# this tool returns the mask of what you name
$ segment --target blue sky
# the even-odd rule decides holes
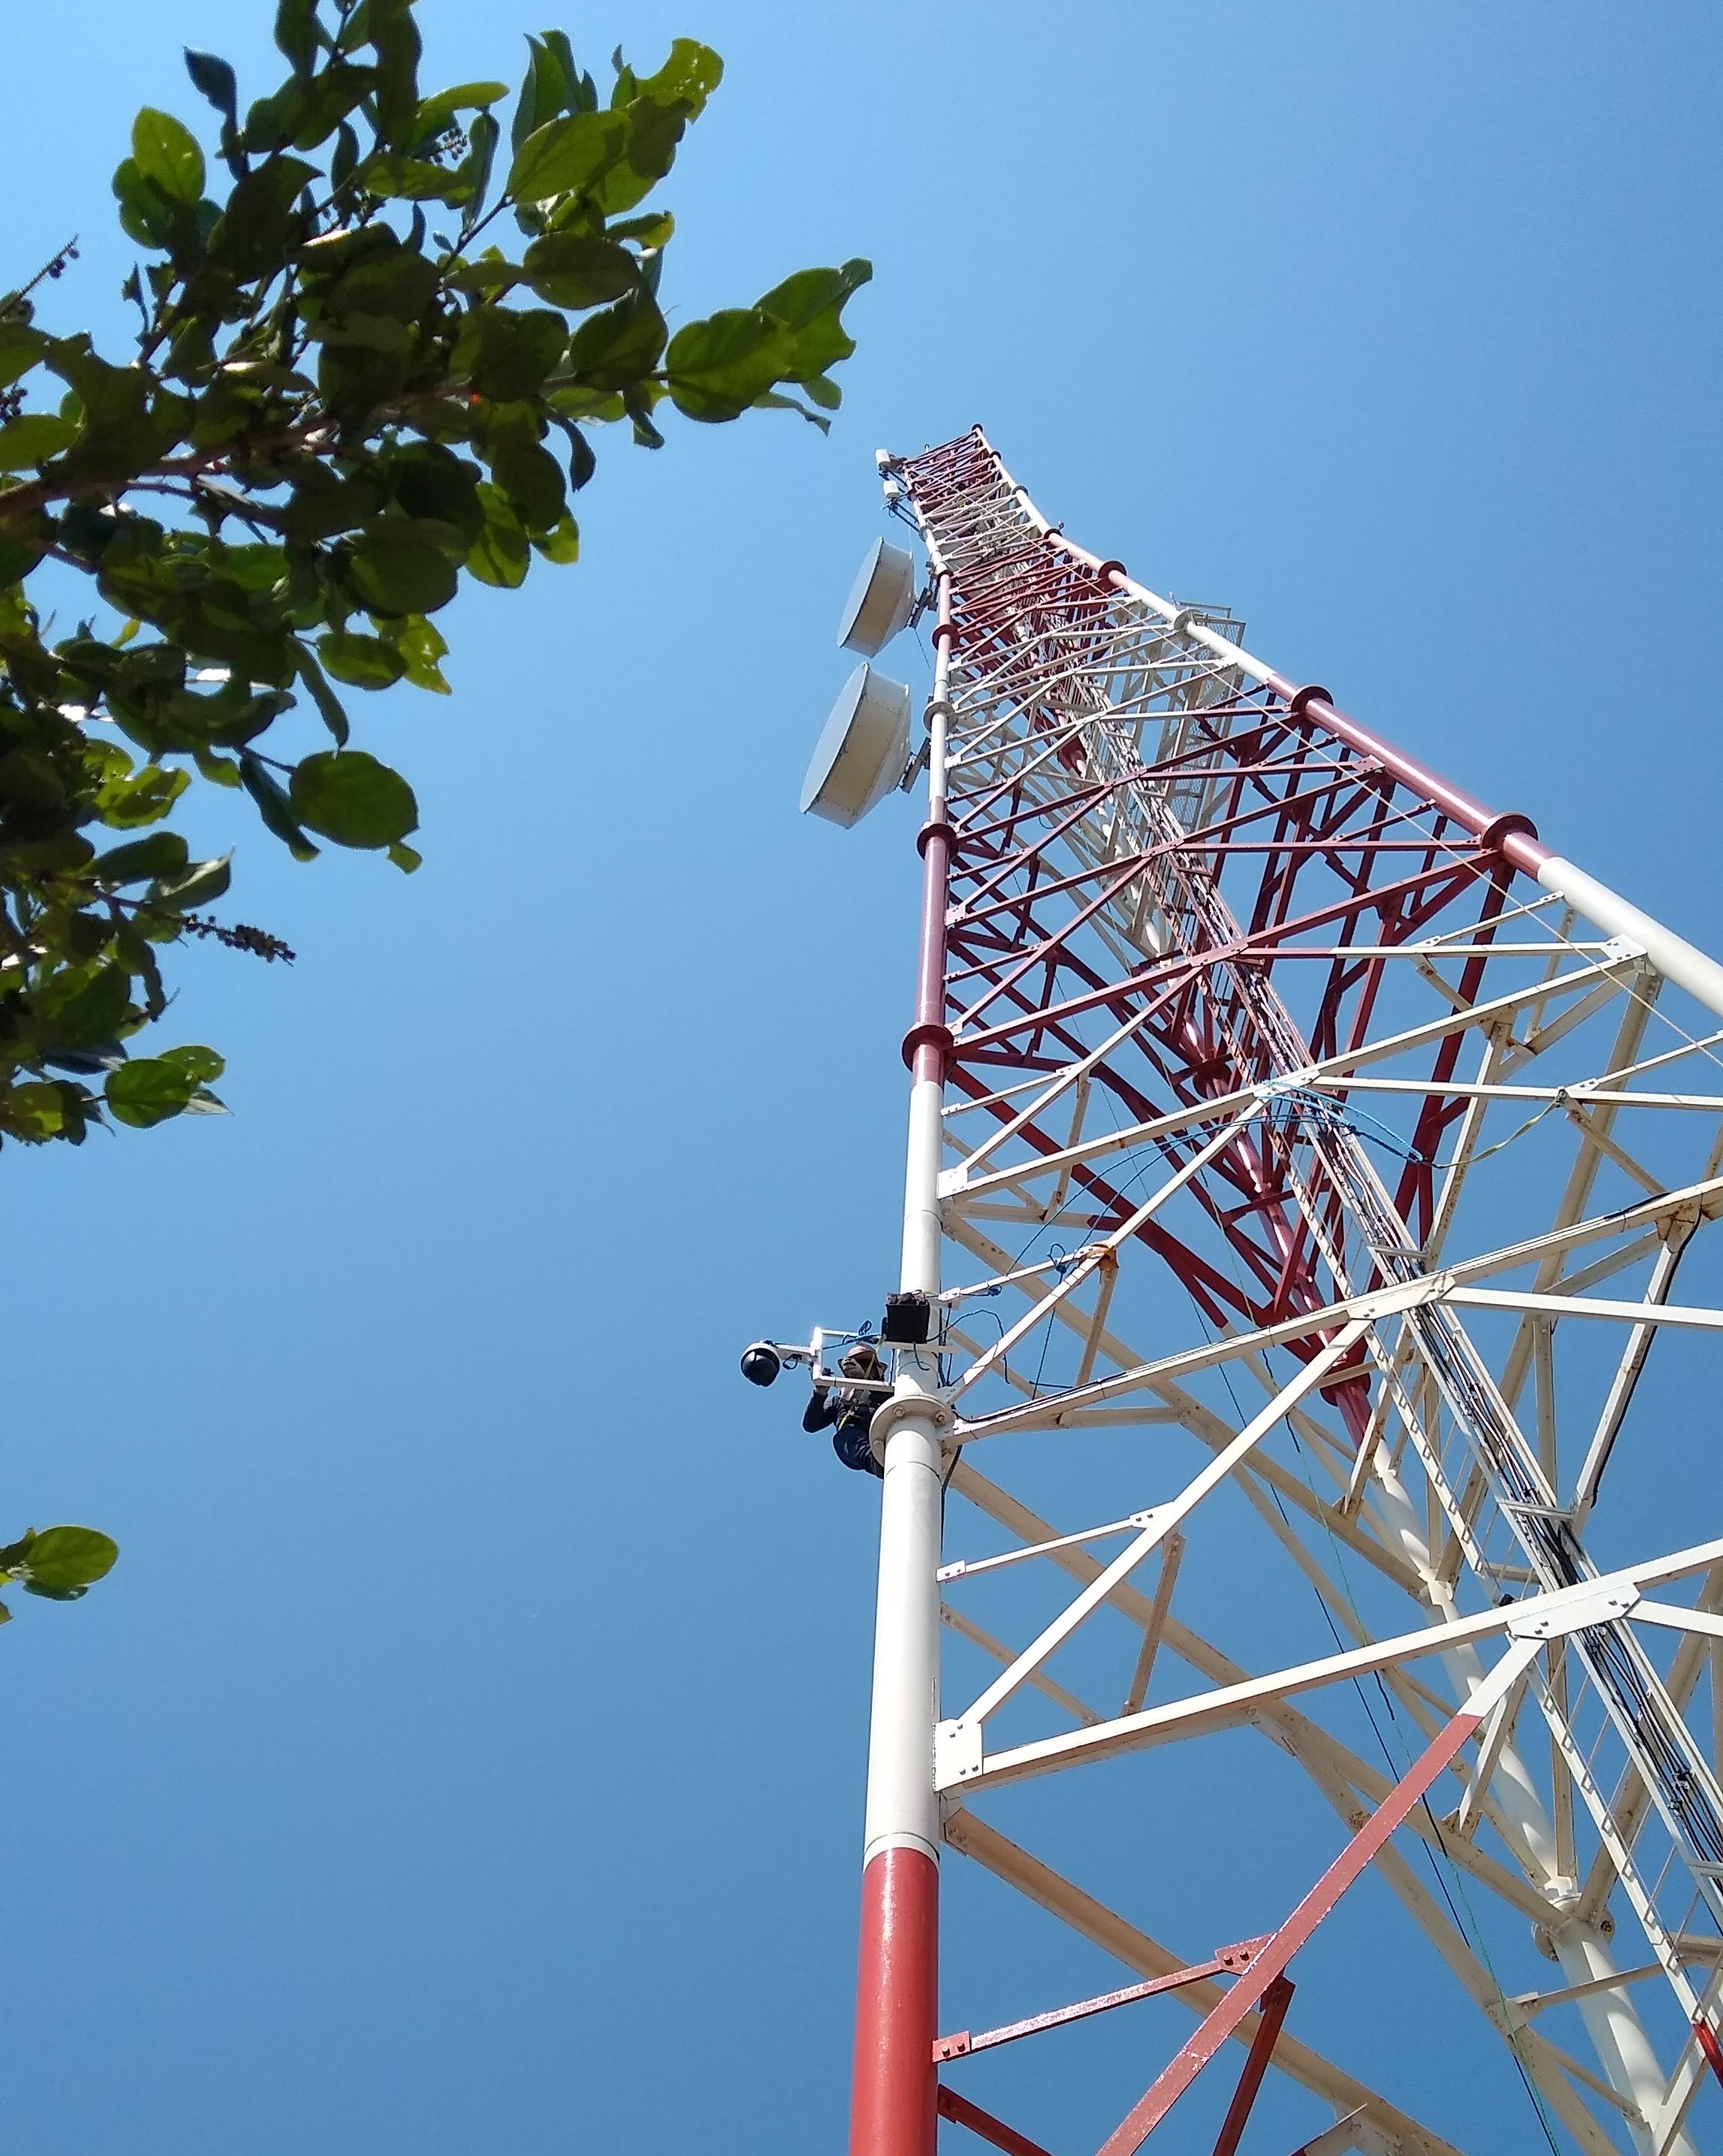
[[[691,0],[587,10],[565,25],[595,68],[617,41],[651,65],[673,33],[714,43],[729,73],[664,194],[679,219],[665,292],[684,318],[750,298],[806,263],[873,259],[832,438],[777,414],[719,430],[678,424],[656,458],[608,440],[581,508],[587,559],[450,609],[452,701],[396,693],[367,707],[367,738],[418,787],[427,865],[409,882],[372,857],[295,866],[220,797],[197,828],[240,839],[236,907],[300,951],[290,973],[201,952],[187,966],[179,1032],[226,1051],[232,1116],[3,1161],[9,1341],[7,1526],[87,1518],[120,1537],[120,1569],[76,1609],[28,1603],[0,1642],[12,1750],[6,1871],[12,2082],[38,2156],[490,2147],[777,2153],[835,2144],[844,2117],[873,1562],[871,1496],[733,1371],[746,1338],[871,1315],[894,1265],[916,867],[905,803],[847,837],[794,814],[805,752],[846,670],[831,628],[878,511],[873,449],[915,449],[981,419],[1045,512],[1162,590],[1233,607],[1263,656],[1308,680],[1713,949],[1717,923],[1717,17],[1704,6],[1274,4],[908,5],[808,11]],[[8,279],[81,235],[49,319],[122,330],[109,177],[139,102],[199,114],[178,48],[213,46],[266,88],[270,9],[253,0],[71,1],[9,22]],[[430,79],[513,74],[539,9],[421,0]],[[1394,2084],[1467,2147],[1499,2148],[1505,2066],[1455,2087],[1435,2044]]]

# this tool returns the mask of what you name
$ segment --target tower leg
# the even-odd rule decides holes
[[[931,1749],[937,1709],[941,1483],[939,1438],[929,1418],[912,1414],[892,1426],[886,1449],[860,1942],[850,2156],[934,2156],[936,2094],[933,2047],[937,2031],[938,1829]]]
[[[850,2156],[934,2156],[937,2120],[933,2045],[937,2034],[939,1824],[932,1749],[939,1710],[940,1591],[943,1460],[940,1428],[951,1419],[941,1394],[936,1325],[932,1342],[898,1351],[894,1397],[875,1419],[875,1439],[885,1430],[880,1547],[864,1851]],[[932,1297],[939,1293],[941,1230],[937,1194],[942,1128],[944,969],[949,846],[944,797],[945,678],[949,660],[950,585],[943,578],[934,701],[930,709],[930,824],[924,838],[925,887],[909,1123],[900,1287]]]

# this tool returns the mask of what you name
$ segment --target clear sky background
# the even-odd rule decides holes
[[[8,1938],[7,2075],[35,2156],[285,2156],[601,2148],[770,2156],[838,2146],[844,2107],[874,1537],[872,1492],[734,1372],[748,1337],[874,1315],[895,1265],[916,867],[906,803],[848,837],[794,814],[805,753],[846,669],[832,624],[879,511],[872,450],[916,449],[981,420],[1045,512],[1162,590],[1233,607],[1259,653],[1361,716],[1711,948],[1718,948],[1717,11],[1552,0],[1135,0],[1062,9],[965,0],[792,10],[734,0],[614,5],[564,22],[595,69],[618,40],[649,66],[677,33],[716,44],[729,74],[664,194],[679,218],[665,295],[685,318],[857,253],[875,262],[831,439],[786,415],[671,433],[659,456],[608,439],[582,510],[587,559],[450,609],[452,701],[397,692],[366,706],[366,739],[418,785],[427,865],[410,882],[372,856],[295,866],[223,795],[199,828],[241,839],[234,911],[297,947],[292,971],[196,953],[176,1028],[228,1054],[230,1116],[0,1160],[8,1344],[3,1526],[88,1519],[121,1539],[120,1569],[75,1609],[27,1602],[0,1645],[10,1768],[0,1876]],[[228,53],[249,95],[275,81],[264,0],[70,0],[6,11],[8,282],[78,233],[84,253],[48,318],[123,330],[110,175],[141,101],[199,116],[179,46]],[[1359,2061],[1479,2153],[1531,2144],[1497,2065],[1456,2078],[1438,2022],[1403,2062]],[[422,0],[430,83],[515,74],[538,7]]]

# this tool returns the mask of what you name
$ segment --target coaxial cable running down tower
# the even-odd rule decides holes
[[[1684,2156],[1723,2144],[1722,1488],[1712,1471],[1671,1491],[1709,1435],[1671,1419],[1716,1398],[1723,1296],[1708,1228],[1723,1210],[1723,968],[1542,844],[1526,816],[1493,813],[1249,654],[1230,614],[1163,598],[1049,526],[978,429],[916,458],[881,458],[889,501],[926,547],[936,625],[924,761],[927,795],[902,1270],[872,1440],[885,1466],[851,2156],[931,2156],[938,2123],[1018,2156],[1045,2156],[1039,2138],[997,2115],[984,2055],[1103,2015],[1135,2015],[1142,2071],[1117,2092],[1100,2156],[1131,2156],[1190,2094],[1158,2148],[1310,2151],[1454,2156],[1437,2117],[1418,2117],[1305,2039],[1341,1935],[1359,1990],[1403,1994],[1407,2052],[1425,2039],[1415,1989],[1456,1984],[1485,2046],[1505,2044],[1524,2106],[1489,2145]],[[954,1851],[1114,1958],[1112,1988],[1072,2000],[1027,1957],[1013,1978],[1025,2019],[967,2030],[961,1941],[940,1999],[939,1875]],[[890,788],[908,757],[890,684],[859,679],[809,782],[813,804],[848,823]],[[1124,1801],[1159,1837],[1110,1883],[1120,1836],[1085,1831],[1091,1806]],[[1257,1810],[1249,1840],[1250,1937],[1232,1942],[1242,1890],[1228,1846],[1242,1773]],[[1156,1885],[1177,1873],[1179,1924],[1212,1876],[1216,1928],[1162,1943]],[[1353,1887],[1368,1871],[1404,1907],[1398,1922]],[[902,625],[888,591],[861,644]],[[1034,2127],[1070,2156],[1052,2099]]]

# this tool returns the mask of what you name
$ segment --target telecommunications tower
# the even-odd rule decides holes
[[[1723,968],[1542,843],[1527,816],[1487,808],[1248,651],[1229,613],[1163,598],[1049,526],[978,429],[915,457],[879,456],[888,503],[926,550],[926,588],[903,549],[874,547],[845,627],[869,656],[920,608],[936,618],[926,740],[912,761],[907,691],[860,668],[818,752],[803,805],[851,823],[899,783],[926,783],[901,1280],[886,1309],[872,1443],[884,1468],[851,2156],[932,2156],[937,2129],[1019,2156],[1088,2156],[1058,2131],[1057,2063],[1035,2120],[1001,2117],[1001,2047],[1057,2052],[1068,2024],[1132,2016],[1141,2070],[1113,2094],[1100,2151],[1459,2156],[1436,2112],[1348,2067],[1344,2014],[1313,2011],[1342,1967],[1362,2017],[1392,1996],[1403,2048],[1505,2045],[1525,2105],[1471,2156],[1547,2148],[1607,2156],[1692,2156],[1723,2147],[1723,1487],[1710,1467],[1723,1285],[1706,1228],[1723,1210]],[[960,1939],[940,1984],[939,1878],[955,1857],[1019,1896],[1065,1927],[1113,1958],[1112,1988],[1073,1999],[1053,1953],[988,1979],[1027,2018],[975,2028]],[[749,1351],[759,1383],[788,1358],[841,1388],[832,1336]],[[1178,1930],[1156,1935],[1176,1875]]]

